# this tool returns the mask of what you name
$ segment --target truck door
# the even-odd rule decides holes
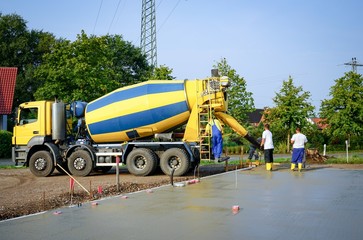
[[[27,144],[31,138],[35,136],[40,135],[41,127],[41,121],[39,117],[39,106],[22,106],[24,107],[20,107],[20,112],[18,116],[18,120],[16,125],[14,128],[14,140],[13,144],[18,145],[27,145]]]

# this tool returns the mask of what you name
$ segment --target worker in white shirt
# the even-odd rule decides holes
[[[298,166],[298,170],[301,171],[304,157],[305,151],[305,145],[308,141],[306,136],[305,135],[301,133],[301,129],[298,127],[296,129],[296,133],[292,136],[291,140],[291,144],[293,144],[293,150],[291,164],[291,170],[294,171],[297,163]]]
[[[264,127],[264,131],[262,134],[262,140],[260,144],[261,148],[262,146],[264,150],[264,155],[266,166],[266,170],[268,171],[272,171],[273,159],[273,155],[274,147],[273,143],[272,134],[270,130],[270,126],[269,124],[265,124]]]

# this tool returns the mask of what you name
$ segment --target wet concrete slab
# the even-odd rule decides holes
[[[119,196],[101,201],[95,206],[90,203],[77,207],[60,209],[36,215],[0,222],[0,239],[109,239],[298,239],[362,239],[363,233],[363,171],[359,170],[343,170],[323,168],[302,172],[291,172],[286,169],[272,172],[256,171],[234,171],[212,177],[204,178],[198,183],[181,187],[168,186],[126,195],[128,198]],[[239,206],[239,211],[233,211],[233,207]]]

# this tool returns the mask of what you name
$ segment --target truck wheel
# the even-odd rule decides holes
[[[83,150],[78,150],[74,152],[73,152],[68,159],[68,167],[71,174],[77,176],[82,176],[80,177],[86,176],[90,174],[93,168],[93,162],[89,153]]]
[[[34,153],[31,157],[29,161],[29,166],[30,170],[35,176],[40,177],[46,177],[52,174],[54,170],[54,164],[52,156],[49,151],[41,151]]]
[[[136,149],[131,151],[129,155],[127,156],[126,163],[128,170],[130,173],[136,176],[145,176],[149,175],[155,171],[157,167],[157,157],[155,153],[151,150],[146,148],[138,148]]]
[[[170,175],[173,168],[174,170],[175,168],[174,175],[175,176],[181,176],[183,175],[189,170],[190,166],[190,161],[188,156],[185,150],[178,148],[173,148],[166,150],[162,155],[160,161],[160,167],[162,170],[166,175]]]

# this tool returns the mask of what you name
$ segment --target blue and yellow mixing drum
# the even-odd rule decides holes
[[[160,133],[177,127],[187,122],[189,118],[191,109],[195,102],[195,93],[188,97],[185,80],[173,80],[169,81],[157,80],[151,80],[134,85],[118,89],[104,96],[89,103],[86,109],[85,118],[90,135],[95,142],[120,142],[150,136],[156,133]],[[195,92],[195,87],[191,86],[189,92]]]

